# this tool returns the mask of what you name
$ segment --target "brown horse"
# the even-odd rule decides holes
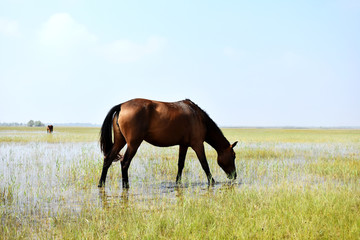
[[[47,133],[52,133],[53,131],[53,125],[48,125],[47,128]]]
[[[207,177],[209,184],[215,183],[209,168],[204,149],[203,141],[211,145],[217,152],[218,156],[217,160],[219,165],[225,172],[230,179],[236,179],[235,156],[233,149],[237,143],[230,144],[221,131],[208,114],[189,99],[182,101],[170,103],[155,101],[144,99],[134,99],[115,106],[108,113],[101,128],[100,144],[104,157],[103,169],[99,183],[99,187],[102,187],[105,183],[107,173],[109,168],[113,161],[121,160],[122,177],[123,187],[128,189],[128,169],[132,159],[143,140],[155,146],[164,147],[179,145],[178,171],[176,179],[177,184],[181,182],[181,177],[187,151],[190,146],[195,152]],[[119,155],[120,150],[127,144],[127,148],[124,156]],[[114,135],[114,144],[112,141],[112,128]]]

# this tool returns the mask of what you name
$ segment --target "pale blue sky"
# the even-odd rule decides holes
[[[132,98],[140,97],[166,101],[174,101],[190,98],[206,111],[221,126],[360,126],[360,1],[345,0],[303,1],[92,1],[79,0],[46,1],[0,0],[0,122],[26,122],[31,119],[54,123],[65,122],[79,122],[102,123],[107,111],[114,105]]]

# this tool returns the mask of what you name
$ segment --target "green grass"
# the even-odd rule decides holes
[[[359,181],[360,177],[360,165],[359,154],[355,155],[341,157],[339,156],[326,158],[322,157],[313,162],[309,163],[308,167],[309,167],[310,171],[316,174],[332,179],[336,179],[341,180],[345,182],[350,181]]]
[[[337,142],[335,143],[349,142],[360,143],[360,130],[350,129],[239,129],[227,128],[222,131],[228,138],[233,141],[238,140],[246,142],[276,142],[299,143],[310,143]]]
[[[53,134],[47,134],[46,127],[0,127],[0,142],[47,142],[51,143],[70,142],[85,142],[98,141],[100,129],[95,127],[92,128],[88,127],[56,127],[55,125]]]
[[[174,186],[177,169],[178,147],[166,148],[156,148],[144,143],[140,148],[129,170],[131,188],[127,191],[122,190],[120,164],[116,163],[110,168],[105,189],[96,188],[102,165],[102,156],[97,143],[99,135],[99,128],[56,128],[53,136],[34,128],[0,128],[0,239],[360,239],[360,130],[288,129],[224,129],[224,133],[230,141],[240,140],[236,148],[238,177],[237,184],[229,185],[225,175],[216,162],[216,152],[206,145],[207,155],[211,171],[219,184],[208,188],[205,175],[193,151],[189,150],[185,165],[182,188]]]
[[[295,186],[282,186],[280,187],[255,189],[244,186],[241,190],[231,189],[224,190],[213,195],[209,193],[203,196],[194,195],[181,198],[175,203],[171,203],[168,199],[159,198],[154,202],[147,203],[127,202],[121,204],[114,202],[103,208],[88,206],[84,203],[85,207],[78,213],[62,212],[58,216],[41,219],[39,224],[33,224],[30,220],[20,223],[15,219],[11,219],[16,225],[7,225],[2,227],[3,235],[17,238],[28,237],[32,238],[83,239],[194,239],[308,239],[357,239],[359,235],[360,221],[359,222],[360,205],[359,200],[360,196],[359,192],[345,187],[335,189],[329,188],[314,189]]]

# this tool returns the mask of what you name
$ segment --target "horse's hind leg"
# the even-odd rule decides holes
[[[109,167],[111,166],[112,160],[107,159],[109,158],[104,157],[104,161],[101,175],[99,182],[99,183],[98,187],[103,187],[105,184],[106,177]]]
[[[119,136],[115,136],[115,142],[109,154],[107,154],[104,158],[103,168],[98,187],[102,187],[105,183],[108,170],[111,165],[113,161],[117,161],[120,159],[119,154],[120,150],[126,145],[126,142],[121,133]]]
[[[132,144],[128,144],[127,149],[121,162],[122,172],[122,178],[123,188],[129,188],[128,171],[131,161],[135,155],[139,146],[140,146],[141,142],[140,143]]]

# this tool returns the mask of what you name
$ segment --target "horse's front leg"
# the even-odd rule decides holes
[[[208,181],[209,185],[213,185],[215,184],[215,180],[214,180],[210,171],[210,169],[207,161],[203,144],[193,147],[194,150],[200,162],[202,167],[206,174]]]
[[[176,183],[179,184],[181,183],[181,178],[185,160],[188,148],[187,146],[181,146],[180,144],[179,150],[178,167],[178,171],[176,179]]]

